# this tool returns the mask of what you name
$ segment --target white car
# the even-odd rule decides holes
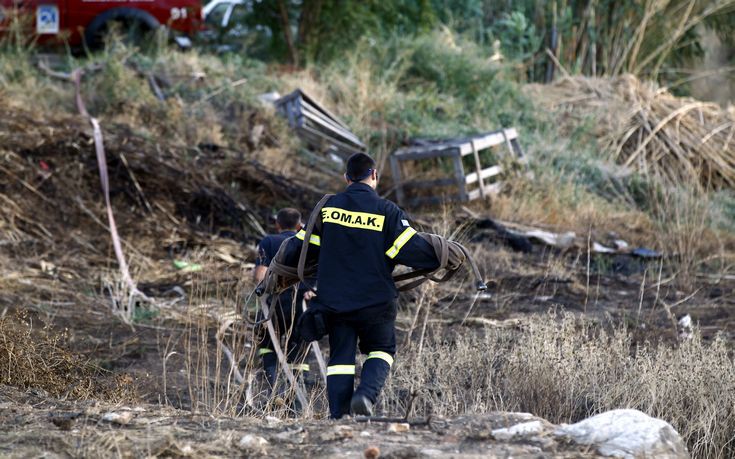
[[[250,2],[243,0],[214,0],[204,5],[202,12],[205,22],[224,28],[227,28],[230,24],[230,20],[239,13],[242,14],[246,13],[250,6]]]

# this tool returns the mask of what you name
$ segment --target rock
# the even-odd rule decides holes
[[[388,425],[387,431],[390,432],[395,433],[399,433],[408,432],[410,429],[410,425],[407,423],[392,423]]]
[[[366,448],[364,452],[364,457],[367,459],[377,459],[380,455],[380,450],[378,447],[374,446],[369,446],[371,447]]]
[[[256,435],[250,434],[245,434],[240,440],[238,444],[241,449],[257,450],[262,451],[268,445],[268,441],[264,438]]]
[[[102,420],[108,422],[120,425],[126,425],[130,423],[134,417],[133,413],[129,411],[124,411],[122,412],[110,412],[103,415]]]
[[[492,430],[493,437],[497,440],[508,440],[514,437],[524,437],[541,433],[543,429],[542,421],[536,420],[534,421],[526,422],[514,425],[510,427]]]
[[[303,427],[296,427],[298,428],[286,430],[271,436],[271,440],[274,440],[282,442],[297,443],[302,443],[305,436],[305,433]]]
[[[282,423],[282,420],[276,417],[272,416],[266,416],[266,421],[269,426],[273,426],[278,425]]]
[[[693,335],[693,328],[692,319],[690,314],[686,314],[678,320],[678,335],[681,340],[688,340],[692,339]]]
[[[663,420],[651,417],[637,410],[629,409],[617,409],[600,414],[571,425],[563,425],[554,432],[555,435],[568,437],[577,443],[595,447],[600,455],[626,458],[647,457],[688,458],[689,454],[683,441],[674,428]]]
[[[344,440],[353,438],[354,434],[353,430],[351,427],[343,425],[338,425],[333,429],[329,429],[324,432],[318,437],[320,441],[326,442],[338,440]]]

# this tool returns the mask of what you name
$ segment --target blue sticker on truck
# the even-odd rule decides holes
[[[60,22],[59,10],[57,5],[39,5],[37,9],[36,20],[36,32],[39,34],[58,34]]]

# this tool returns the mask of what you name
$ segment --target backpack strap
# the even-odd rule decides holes
[[[333,194],[325,194],[313,209],[305,230],[304,242],[302,245],[297,267],[297,274],[300,281],[308,286],[308,285],[305,281],[305,277],[304,275],[306,259],[312,233],[315,226],[318,220],[321,221],[321,210],[329,199],[335,195]]]

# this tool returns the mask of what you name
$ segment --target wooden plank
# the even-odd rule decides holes
[[[474,145],[477,150],[483,150],[490,147],[501,144],[503,141],[503,135],[499,132],[495,132],[484,136],[473,139],[474,141]],[[465,156],[472,153],[472,146],[469,142],[462,145],[461,152],[462,155]]]
[[[500,191],[502,187],[502,182],[497,182],[490,185],[485,186],[483,190],[477,189],[473,190],[468,193],[468,200],[472,201],[481,197],[487,197],[493,195],[497,195]]]
[[[312,105],[317,107],[319,111],[326,115],[326,116],[330,118],[344,129],[349,131],[349,127],[339,118],[328,110],[319,104],[312,98],[301,91],[297,90],[299,91],[302,98],[304,100]]]
[[[299,89],[297,89],[273,102],[276,107],[281,107],[292,106],[298,102],[302,101],[307,103],[325,116],[344,129],[349,131],[349,127],[341,120],[338,117],[322,106],[312,98]]]
[[[502,167],[498,165],[492,166],[488,168],[484,169],[480,172],[480,176],[483,180],[492,177],[496,176],[502,173]],[[470,184],[474,183],[478,181],[478,174],[475,172],[466,175],[466,184]]]
[[[503,130],[503,135],[505,142],[506,147],[510,156],[515,156],[515,152],[511,143],[511,140],[507,134]]]
[[[468,194],[468,200],[472,201],[480,197],[480,190],[478,189],[477,189],[470,191]]]
[[[402,182],[400,166],[399,162],[395,155],[391,155],[389,159],[390,159],[390,163],[392,175],[396,191],[396,195],[399,205],[404,206],[405,204],[405,195]]]
[[[459,157],[459,149],[455,146],[448,146],[436,148],[432,145],[432,149],[424,149],[424,147],[420,150],[411,151],[411,149],[404,149],[398,150],[394,153],[399,161],[404,161],[426,159],[444,157]]]
[[[284,105],[286,112],[289,126],[293,127],[297,127],[297,123],[295,115],[295,110],[296,106],[292,103],[288,102],[290,103],[288,103]]]
[[[517,132],[514,127],[489,133],[483,136],[479,136],[473,139],[477,150],[482,150],[490,147],[499,145],[505,142],[504,134],[510,139],[515,139],[517,136]],[[469,142],[462,145],[461,153],[463,156],[473,153]]]
[[[462,162],[462,158],[460,155],[456,155],[453,159],[455,170],[455,178],[458,189],[458,194],[460,201],[467,201],[467,191],[465,183],[465,175]]]
[[[517,138],[515,138],[511,140],[512,147],[517,157],[522,159],[524,160],[526,159],[525,154]]]
[[[329,139],[333,139],[347,145],[351,145],[353,149],[360,151],[364,151],[365,147],[362,143],[356,143],[340,135],[335,131],[328,129],[320,129],[320,126],[311,121],[302,124],[299,128],[307,128],[316,135]]]
[[[359,149],[353,146],[340,141],[331,137],[327,136],[320,131],[314,129],[307,125],[298,128],[298,131],[303,131],[314,136],[319,139],[326,143],[330,144],[334,146],[341,152],[343,152],[349,155],[360,152],[364,152],[364,149]]]
[[[317,108],[312,106],[305,101],[302,105],[302,115],[323,126],[330,131],[334,131],[358,145],[364,146],[364,144],[351,132],[320,113]]]
[[[344,130],[337,126],[328,124],[322,119],[317,116],[311,110],[303,110],[299,115],[308,122],[301,124],[303,125],[308,125],[314,130],[318,130],[331,137],[342,137],[346,143],[352,143],[359,147],[364,148],[364,144],[352,133]]]
[[[485,187],[485,191],[486,195],[495,195],[499,194],[502,188],[503,184],[503,182],[497,182],[492,184]]]
[[[472,148],[474,159],[476,169],[476,173],[478,177],[480,194],[484,199],[484,183],[482,175],[482,169],[478,150],[475,145],[475,141],[473,139],[470,143]]]

